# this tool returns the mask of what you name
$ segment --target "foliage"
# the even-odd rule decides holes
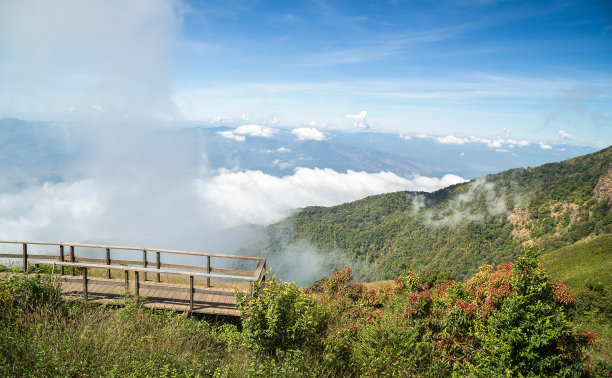
[[[373,376],[442,376],[454,373],[461,375],[527,376],[532,375],[587,375],[592,367],[583,353],[594,343],[594,334],[573,331],[573,320],[576,296],[563,284],[551,278],[539,263],[535,248],[528,248],[515,264],[503,264],[494,269],[490,266],[483,266],[479,273],[465,283],[443,280],[433,287],[422,283],[422,278],[411,271],[377,294],[386,298],[382,307],[373,306],[367,298],[369,294],[353,295],[346,289],[353,284],[338,285],[335,293],[326,293],[324,298],[329,307],[335,309],[338,325],[333,327],[325,343],[326,348],[324,357],[329,369],[346,374]]]
[[[467,364],[466,371],[477,372],[490,371],[493,375],[528,376],[532,375],[543,376],[559,375],[572,376],[586,374],[584,357],[582,353],[587,346],[594,343],[593,335],[574,333],[571,321],[576,296],[564,285],[551,279],[538,261],[535,249],[529,247],[510,271],[506,265],[491,275],[485,289],[481,282],[473,283],[475,292],[485,291],[488,295],[484,302],[486,306],[480,316],[487,320],[476,324],[476,329],[481,349]],[[493,307],[487,307],[487,301],[490,297],[496,299],[489,302]]]
[[[546,251],[572,244],[586,236],[604,234],[612,232],[612,214],[609,203],[594,198],[594,188],[612,162],[612,146],[596,153],[534,168],[514,169],[440,190],[433,193],[399,192],[373,196],[357,201],[327,208],[321,207],[308,207],[300,210],[282,222],[268,227],[269,238],[256,245],[245,247],[242,252],[268,250],[270,254],[281,253],[287,242],[307,241],[327,253],[340,253],[355,261],[353,274],[360,280],[366,281],[391,279],[410,269],[420,273],[435,269],[450,269],[454,278],[464,279],[477,272],[479,266],[487,264],[496,265],[504,261],[511,261],[520,255],[524,242],[533,242]]]
[[[578,320],[577,326],[583,330],[594,329],[598,336],[597,344],[590,354],[593,358],[601,358],[606,360],[608,364],[612,364],[612,274],[612,234],[592,238],[557,250],[550,251],[542,255],[542,262],[552,275],[560,279],[574,290],[578,296],[576,300],[576,316]]]
[[[480,271],[465,282],[451,281],[444,272],[418,273],[409,270],[385,287],[375,290],[354,282],[351,269],[342,269],[307,290],[300,290],[295,284],[282,282],[274,277],[268,282],[255,284],[253,296],[241,295],[238,301],[242,314],[242,329],[226,320],[210,320],[167,312],[151,312],[136,304],[113,310],[81,301],[67,302],[56,300],[56,289],[49,280],[22,276],[0,280],[4,316],[0,318],[0,376],[207,376],[226,377],[411,376],[430,377],[455,376],[605,376],[611,373],[611,364],[602,360],[591,363],[585,352],[590,352],[596,339],[594,333],[574,329],[580,299],[567,286],[550,276],[540,263],[536,249],[529,247],[515,263],[481,266]],[[584,284],[600,291],[599,280]],[[19,316],[5,316],[7,308]]]
[[[268,282],[258,282],[254,283],[252,296],[241,293],[237,294],[237,308],[241,311],[242,319],[243,334],[248,346],[255,351],[270,354],[291,349],[299,348],[308,342],[312,342],[315,335],[320,332],[324,324],[323,313],[316,304],[313,298],[304,293],[293,283],[285,283],[277,280],[274,275]]]

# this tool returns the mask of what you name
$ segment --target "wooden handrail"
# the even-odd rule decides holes
[[[157,252],[172,254],[190,255],[197,256],[206,256],[218,258],[243,259],[244,260],[260,260],[260,257],[233,255],[188,251],[142,247],[116,246],[110,245],[87,244],[79,243],[55,242],[25,241],[10,240],[0,240],[0,244],[17,244],[40,245],[65,246],[92,248],[99,248],[121,250],[127,250]]]
[[[5,240],[0,240],[0,244],[19,244],[23,245],[22,254],[11,253],[4,254],[0,253],[0,258],[22,258],[24,268],[26,272],[28,263],[32,264],[57,265],[61,267],[60,274],[64,274],[64,267],[71,268],[72,275],[75,275],[75,268],[98,268],[107,270],[107,278],[110,277],[110,270],[117,270],[132,271],[136,273],[142,272],[146,281],[146,273],[154,273],[157,277],[156,281],[160,283],[160,274],[172,274],[206,278],[207,287],[210,287],[210,278],[249,281],[265,280],[265,258],[224,254],[219,254],[163,249],[75,243]],[[253,271],[219,268],[212,268],[210,262],[211,257],[257,261],[257,266]],[[190,265],[167,263],[160,263],[160,253],[207,257],[205,266]],[[110,255],[111,250],[139,251],[143,253],[143,260],[134,260],[112,259]],[[106,254],[105,258],[82,257],[75,257],[75,247],[104,249]],[[49,255],[33,254],[28,251],[28,245],[36,245],[59,246],[59,255]],[[155,252],[156,258],[155,263],[147,259],[147,252]],[[163,267],[204,271],[205,273],[166,269]],[[64,247],[70,247],[70,253],[64,255]],[[142,265],[142,267],[135,267],[130,265]],[[150,268],[146,266],[154,266],[157,268]],[[69,263],[64,259],[69,258]]]
[[[233,275],[226,275],[210,273],[205,273],[186,271],[163,269],[142,268],[138,267],[117,265],[109,265],[97,264],[81,263],[63,262],[44,260],[29,260],[30,264],[52,265],[78,268],[99,269],[108,269],[147,273],[158,273],[171,275],[192,276],[194,277],[230,279],[248,281],[254,281],[253,277]]]

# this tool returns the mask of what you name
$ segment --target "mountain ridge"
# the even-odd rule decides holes
[[[307,207],[299,210],[283,221],[267,227],[267,239],[255,246],[247,246],[242,249],[258,248],[273,258],[289,245],[306,242],[318,248],[325,255],[343,255],[342,263],[348,261],[359,267],[355,271],[357,278],[363,280],[391,279],[407,270],[449,269],[460,279],[476,272],[479,265],[513,261],[525,245],[535,244],[544,250],[552,250],[571,244],[588,236],[610,233],[612,229],[609,201],[596,198],[595,187],[608,188],[608,175],[612,162],[612,146],[594,153],[536,167],[511,169],[445,188],[432,193],[418,192],[398,192],[378,195],[332,207]],[[338,268],[331,261],[328,268]]]

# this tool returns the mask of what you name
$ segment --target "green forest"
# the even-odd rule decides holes
[[[515,259],[526,245],[536,245],[545,251],[561,248],[589,236],[610,233],[612,226],[611,199],[605,190],[596,191],[597,184],[611,179],[612,146],[595,153],[533,168],[513,169],[449,187],[432,193],[416,192],[399,192],[374,196],[333,207],[309,207],[301,209],[283,221],[268,227],[267,236],[260,244],[245,247],[242,252],[251,253],[264,251],[270,257],[281,254],[288,244],[299,242],[309,242],[323,252],[339,254],[354,262],[354,275],[358,280],[367,281],[391,279],[409,270],[420,272],[437,268],[449,270],[458,279],[464,279],[478,271],[478,267],[484,264],[497,264]]]

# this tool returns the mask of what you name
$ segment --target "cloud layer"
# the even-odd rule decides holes
[[[137,166],[70,182],[45,183],[9,193],[0,193],[0,239],[20,239],[62,241],[107,241],[141,245],[152,245],[179,248],[220,248],[210,242],[223,229],[244,224],[267,224],[281,220],[294,209],[312,205],[330,206],[359,199],[369,195],[402,190],[416,190],[430,191],[465,180],[451,174],[440,178],[417,176],[411,179],[406,179],[389,172],[371,173],[349,171],[342,173],[329,169],[298,168],[292,176],[276,177],[257,171],[245,171],[239,172],[221,171],[208,176],[191,177],[180,172],[170,172],[157,160],[148,164]]]
[[[210,180],[200,179],[195,180],[195,189],[200,199],[214,208],[220,219],[228,226],[244,223],[267,224],[278,221],[289,214],[292,209],[314,205],[331,206],[359,199],[371,195],[402,190],[423,191],[432,191],[464,181],[460,176],[446,175],[440,178],[417,176],[409,180],[389,172],[372,173],[348,171],[344,174],[330,169],[321,169],[297,168],[293,175],[282,177],[271,176],[260,171],[222,172]]]

